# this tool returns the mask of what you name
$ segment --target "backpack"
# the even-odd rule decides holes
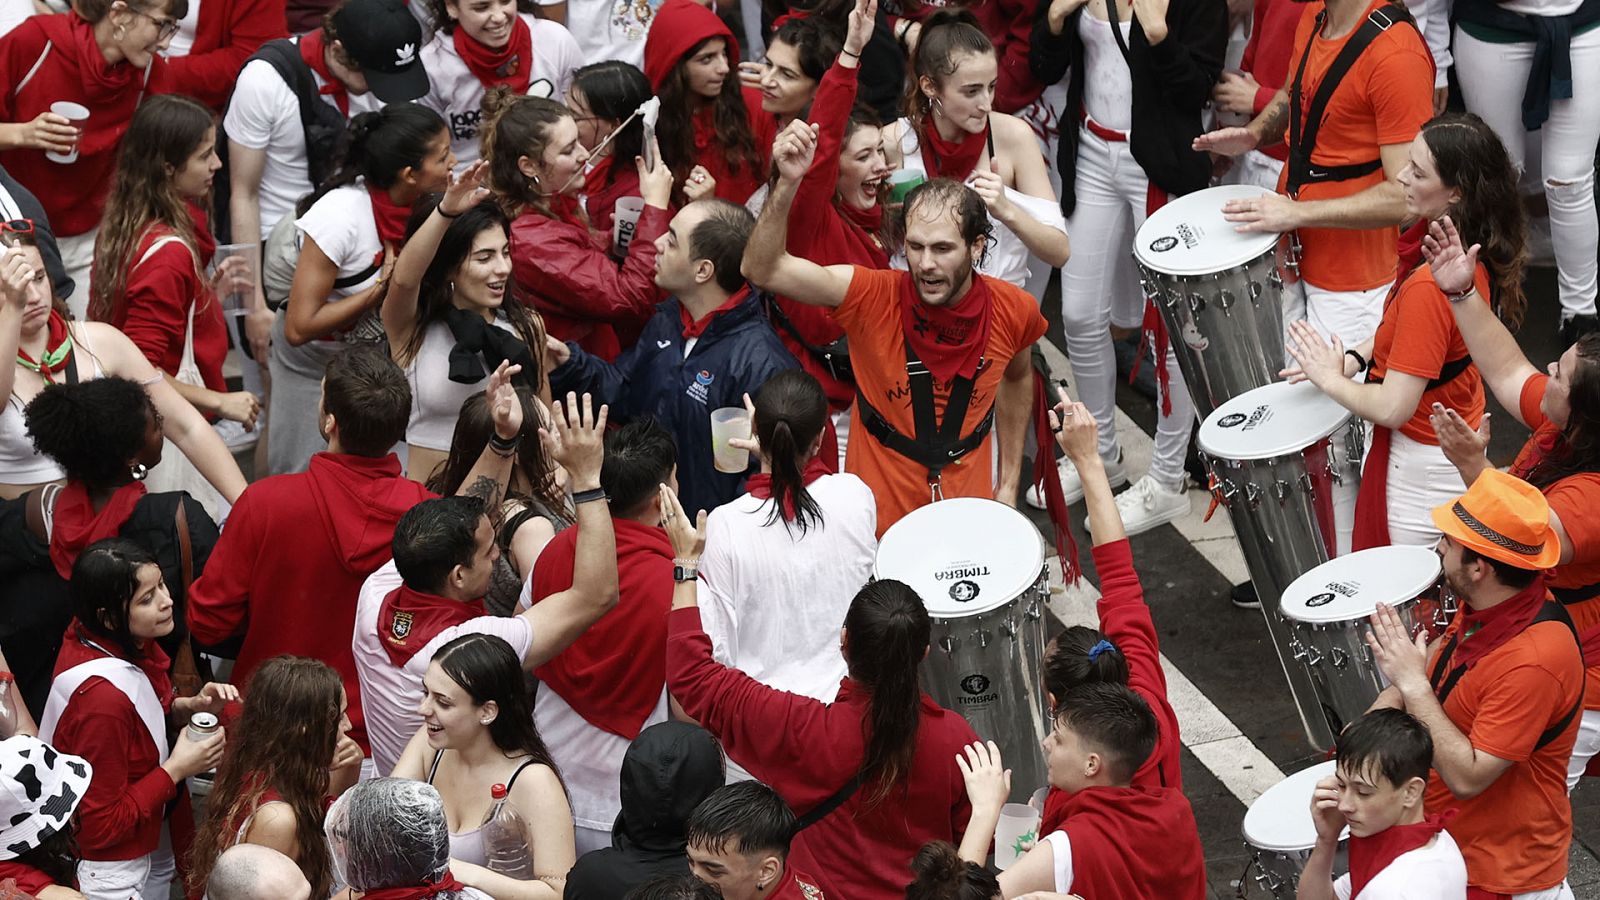
[[[331,176],[336,165],[337,146],[347,127],[347,119],[337,106],[321,97],[311,70],[301,57],[299,46],[294,39],[277,39],[263,44],[246,62],[261,60],[270,64],[296,96],[305,143],[309,179],[308,192]],[[230,202],[231,188],[228,161],[228,142],[220,124],[226,119],[226,108],[218,127],[217,153],[223,165],[218,177],[213,180],[213,204],[215,212],[212,222],[212,230],[220,244],[232,243]]]

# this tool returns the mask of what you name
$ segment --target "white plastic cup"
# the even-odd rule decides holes
[[[891,173],[888,179],[889,192],[888,203],[893,204],[903,204],[910,192],[927,180],[924,172],[913,169],[900,169]]]
[[[1041,819],[1041,814],[1028,804],[1007,803],[1002,808],[995,832],[995,866],[1003,871],[1019,860],[1025,851],[1023,847],[1037,842],[1037,832]]]
[[[752,431],[751,419],[747,410],[741,407],[725,407],[711,411],[711,433],[714,456],[714,468],[720,472],[734,474],[745,472],[749,466],[749,451],[731,446],[728,442],[732,439],[750,439]]]
[[[615,202],[613,216],[613,252],[619,258],[626,255],[634,235],[645,204],[642,197],[626,196],[620,198]]]
[[[90,112],[87,108],[77,103],[68,101],[58,101],[51,104],[50,112],[67,119],[71,125],[82,130],[84,121],[89,118]],[[78,158],[78,148],[76,140],[71,150],[67,153],[47,152],[45,157],[54,163],[67,164],[75,163]]]

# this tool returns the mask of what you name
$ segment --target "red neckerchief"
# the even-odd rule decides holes
[[[72,341],[66,320],[58,310],[52,308],[48,314],[47,333],[43,362],[35,360],[24,350],[17,348],[17,362],[29,369],[36,372],[48,383],[55,384],[54,373],[63,371],[71,363],[72,357],[71,347]],[[64,344],[68,350],[52,364],[48,361],[59,352]]]
[[[1427,816],[1422,822],[1406,825],[1394,825],[1376,834],[1364,837],[1350,836],[1348,844],[1351,897],[1358,897],[1367,884],[1401,855],[1424,846],[1447,825],[1459,810],[1450,810],[1444,813]]]
[[[922,302],[916,292],[914,275],[905,271],[900,280],[901,327],[912,348],[937,380],[949,384],[957,375],[973,379],[987,346],[991,330],[993,304],[989,288],[983,276],[972,271],[967,292],[954,304],[932,306]]]
[[[369,186],[367,188],[375,221],[381,242],[386,246],[397,250],[404,244],[406,224],[412,211],[409,206],[402,206],[393,202],[386,190]]]
[[[209,230],[208,216],[204,210],[190,201],[186,206],[191,219],[196,245],[195,249],[202,268],[209,266],[214,255],[217,245],[215,237]]]
[[[309,68],[323,79],[324,83],[319,90],[319,94],[331,97],[343,115],[349,116],[349,94],[344,84],[334,76],[326,62],[323,32],[317,30],[302,36],[299,42],[299,48],[302,59]]]
[[[426,900],[440,895],[446,892],[460,892],[465,890],[465,886],[447,869],[438,881],[432,884],[408,887],[397,887],[363,891],[363,900]]]
[[[671,608],[673,547],[664,529],[614,517],[620,606],[605,615],[571,645],[535,671],[536,676],[565,700],[588,724],[631,740],[636,737],[659,702],[665,682],[665,651],[668,614]],[[577,538],[576,526],[557,536],[543,551],[531,576],[531,595],[535,604],[573,585]]]
[[[866,232],[870,236],[875,236],[879,234],[882,227],[883,211],[881,204],[874,202],[872,206],[862,209],[845,202],[836,202],[836,206],[847,221]]]
[[[442,631],[486,614],[482,600],[464,602],[414,590],[402,584],[384,597],[378,613],[377,626],[382,645],[390,660],[397,667],[405,667],[413,657]]]
[[[567,193],[559,193],[548,197],[548,204],[553,216],[556,220],[582,227],[587,231],[588,227],[580,213],[581,207],[578,197]]]
[[[1549,596],[1542,572],[1530,586],[1487,610],[1477,611],[1464,603],[1459,614],[1461,620],[1457,633],[1459,640],[1449,661],[1453,666],[1464,666],[1470,668],[1483,658],[1525,630],[1536,616]]]
[[[50,555],[59,576],[70,580],[74,563],[82,550],[96,541],[117,536],[138,502],[147,492],[142,481],[132,481],[118,488],[100,511],[95,512],[86,487],[79,481],[69,481],[57,496],[50,545]]]
[[[956,141],[947,141],[940,135],[936,124],[926,120],[918,135],[922,160],[930,178],[941,177],[964,181],[976,168],[986,146],[991,131],[988,125],[979,133],[962,132],[962,136]]]
[[[746,285],[730,297],[727,301],[698,320],[693,319],[685,304],[680,299],[679,304],[680,321],[683,329],[682,334],[685,341],[701,337],[717,317],[738,307],[750,295],[750,287]]]
[[[766,500],[772,497],[772,476],[768,473],[761,473],[747,477],[746,487],[750,495],[760,500]],[[803,486],[808,486],[824,475],[831,474],[819,455],[808,461],[801,474]],[[793,521],[797,512],[791,498],[785,497],[782,502],[782,516],[785,521]]]
[[[466,29],[457,24],[453,36],[454,47],[466,66],[486,89],[502,85],[509,87],[516,94],[525,94],[531,82],[533,50],[530,27],[518,14],[514,19],[511,34],[505,46],[498,49],[488,47],[467,34]]]
[[[67,14],[67,22],[70,29],[70,39],[77,57],[87,99],[91,108],[101,101],[113,101],[123,98],[143,72],[135,69],[125,61],[114,64],[108,64],[94,37],[93,26],[74,11]]]
[[[1392,301],[1407,278],[1422,262],[1422,239],[1427,233],[1430,220],[1420,219],[1399,234],[1396,247],[1398,260],[1396,276],[1385,302],[1385,306]]]

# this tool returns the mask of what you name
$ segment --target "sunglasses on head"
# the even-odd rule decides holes
[[[13,220],[0,221],[0,232],[15,234],[33,234],[35,230],[34,222],[29,219],[11,219]]]

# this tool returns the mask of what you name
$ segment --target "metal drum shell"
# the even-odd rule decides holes
[[[924,689],[937,703],[962,715],[982,739],[996,741],[1012,773],[1012,802],[1025,802],[1037,788],[1049,784],[1041,745],[1051,721],[1043,687],[1046,602],[1048,598],[1049,572],[1045,567],[1031,587],[1006,604],[981,613],[957,617],[942,617],[931,613],[931,647],[920,671]]]
[[[1364,638],[1368,630],[1366,617],[1317,624],[1286,617],[1291,634],[1290,649],[1293,657],[1307,672],[1332,732],[1336,735],[1347,725],[1364,715],[1387,684],[1372,657]],[[1428,627],[1438,603],[1424,595],[1391,604],[1409,633],[1414,636]]]
[[[1299,851],[1269,850],[1257,847],[1245,840],[1245,846],[1251,857],[1250,871],[1246,870],[1256,886],[1267,892],[1274,900],[1296,900],[1299,879],[1309,859],[1312,847]],[[1341,838],[1336,851],[1333,868],[1336,877],[1348,871],[1348,840]]]

